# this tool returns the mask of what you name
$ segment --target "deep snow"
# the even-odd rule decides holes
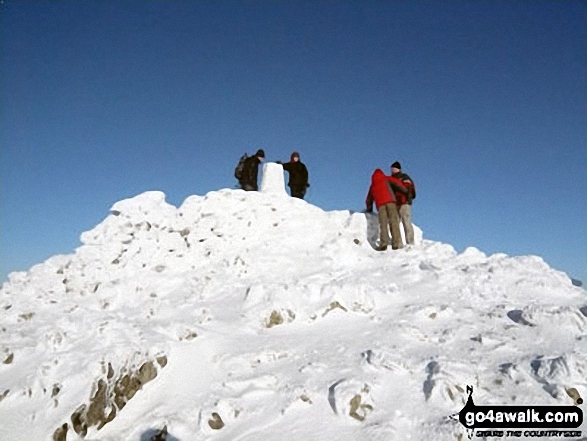
[[[80,407],[114,395],[117,380],[147,364],[156,371],[106,426],[89,426],[85,440],[149,440],[165,426],[168,440],[465,440],[463,427],[447,417],[461,410],[466,399],[466,385],[474,385],[476,404],[574,404],[566,390],[576,389],[583,398],[587,397],[587,296],[565,274],[549,267],[539,256],[486,255],[472,247],[459,254],[450,245],[423,239],[421,230],[416,228],[417,244],[397,251],[374,252],[377,229],[376,216],[344,211],[328,212],[285,194],[281,166],[266,163],[260,193],[226,189],[188,198],[178,209],[166,203],[162,192],[148,192],[115,204],[104,221],[80,237],[83,244],[74,254],[55,256],[25,272],[11,274],[0,291],[0,440],[50,440],[58,428],[67,423],[67,441],[78,439],[71,417]],[[116,405],[104,399],[106,416]]]

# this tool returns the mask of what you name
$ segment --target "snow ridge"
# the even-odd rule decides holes
[[[454,440],[464,431],[447,417],[464,406],[466,385],[474,385],[478,404],[573,404],[571,390],[587,397],[586,292],[536,256],[486,255],[472,247],[458,254],[452,246],[424,239],[416,226],[416,245],[396,251],[374,252],[377,224],[375,216],[344,211],[328,212],[285,194],[281,166],[266,163],[260,193],[226,189],[188,198],[178,209],[166,203],[163,192],[148,192],[115,204],[104,221],[81,236],[82,246],[71,255],[56,256],[24,273],[12,273],[0,291],[0,404],[2,440],[50,439],[145,440],[166,435],[168,440],[256,440],[267,437],[277,440],[433,439]]]

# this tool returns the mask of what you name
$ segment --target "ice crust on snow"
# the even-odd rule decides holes
[[[148,192],[113,204],[108,217],[81,237],[82,245],[73,254],[56,256],[24,272],[12,274],[0,290],[0,423],[3,440],[49,439],[66,423],[68,440],[78,439],[71,417],[80,407],[98,401],[100,379],[114,398],[115,380],[153,361],[156,376],[138,390],[122,408],[105,399],[103,413],[115,410],[116,416],[103,427],[88,427],[85,440],[140,440],[163,429],[176,440],[323,440],[327,439],[454,440],[463,432],[459,424],[447,418],[464,407],[466,385],[474,385],[476,404],[574,404],[567,391],[574,387],[583,398],[587,397],[586,292],[536,256],[487,255],[472,247],[458,254],[452,246],[424,239],[416,226],[416,246],[381,253],[373,250],[378,233],[375,215],[342,211],[328,212],[286,194],[281,165],[265,164],[259,193],[225,189],[187,198],[179,208],[169,205],[162,192]]]

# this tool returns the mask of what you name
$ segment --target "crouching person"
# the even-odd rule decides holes
[[[391,245],[393,250],[398,249],[403,247],[403,243],[399,224],[400,220],[395,193],[396,191],[404,194],[408,192],[400,179],[386,176],[381,169],[376,169],[372,176],[371,185],[366,200],[366,212],[373,212],[373,202],[375,202],[378,212],[380,235],[380,241],[376,251],[385,251],[390,243],[389,229],[391,229]]]

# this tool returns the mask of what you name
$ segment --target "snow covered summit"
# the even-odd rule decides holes
[[[106,219],[81,237],[83,244],[74,254],[54,257],[24,273],[13,273],[0,291],[0,438],[8,440],[257,440],[269,437],[274,440],[455,440],[464,432],[458,423],[447,418],[464,407],[466,385],[475,385],[477,402],[491,404],[573,404],[574,393],[587,397],[586,291],[573,286],[570,279],[534,256],[486,255],[472,247],[459,254],[451,246],[424,239],[416,227],[416,246],[380,253],[372,250],[377,232],[376,216],[344,211],[329,212],[286,195],[281,166],[266,163],[260,193],[226,189],[188,198],[178,209],[166,203],[162,192],[149,192],[115,203]]]

